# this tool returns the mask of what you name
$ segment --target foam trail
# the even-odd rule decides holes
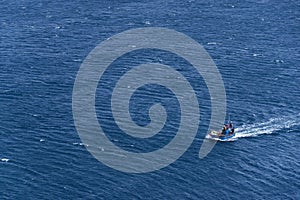
[[[246,124],[240,127],[236,128],[236,135],[234,138],[254,137],[264,134],[272,134],[278,130],[287,129],[297,125],[300,125],[299,115],[292,117],[272,118],[269,120],[265,122],[258,123],[252,124]]]

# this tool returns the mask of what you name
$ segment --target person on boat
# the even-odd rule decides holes
[[[229,135],[230,133],[230,129],[228,128],[227,130],[226,128],[225,135]]]
[[[221,134],[224,135],[225,135],[227,128],[226,124],[223,125],[225,126],[223,126]]]
[[[225,135],[230,135],[234,133],[234,128],[232,122],[227,123],[229,124],[224,124],[221,134],[222,135],[227,136]]]
[[[229,134],[234,134],[234,128],[232,126],[231,133]]]
[[[234,128],[232,122],[230,120],[229,127],[231,129],[230,134],[233,134],[234,132]]]

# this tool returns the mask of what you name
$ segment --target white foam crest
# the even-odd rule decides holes
[[[7,158],[1,158],[0,160],[3,162],[8,162],[10,160]]]

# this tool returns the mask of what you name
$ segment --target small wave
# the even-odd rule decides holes
[[[272,118],[269,120],[265,122],[258,123],[252,124],[246,124],[240,127],[236,128],[236,135],[234,138],[254,137],[265,134],[272,134],[277,131],[284,129],[288,129],[294,126],[299,125],[300,125],[299,115],[292,117]]]
[[[217,45],[217,43],[215,42],[208,42],[207,45]]]
[[[80,143],[74,142],[73,145],[85,146],[85,144],[84,143]]]
[[[1,158],[1,161],[4,162],[8,162],[10,160],[7,158]]]
[[[151,25],[151,22],[147,20],[143,22],[145,23],[143,24],[150,25]]]

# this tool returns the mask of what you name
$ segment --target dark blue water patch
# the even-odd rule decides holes
[[[187,152],[178,160],[166,168],[152,173],[139,175],[125,174],[109,168],[92,157],[84,147],[73,143],[80,143],[73,121],[71,107],[72,86],[81,62],[98,43],[119,32],[133,28],[155,26],[171,28],[184,33],[203,44],[215,61],[222,75],[227,92],[228,112],[234,113],[234,121],[244,125],[268,121],[271,118],[291,115],[296,117],[300,107],[299,92],[299,1],[260,0],[240,1],[175,1],[101,1],[50,1],[32,1],[1,1],[0,80],[0,157],[11,159],[7,162],[0,162],[0,193],[2,199],[114,199],[121,198],[120,193],[124,198],[139,199],[238,199],[245,197],[251,199],[299,199],[299,154],[299,125],[283,128],[274,134],[248,138],[242,138],[232,143],[218,143],[209,155],[201,161],[196,157],[203,138],[200,133],[205,131],[210,119],[208,93],[202,80],[189,79],[196,91],[202,113],[198,136]],[[172,66],[176,67],[178,59],[169,61]],[[196,73],[188,70],[186,76],[191,77]],[[185,68],[177,70],[185,73]],[[151,55],[158,57],[153,51]],[[152,58],[157,62],[161,59]],[[42,137],[45,141],[39,142]]]
[[[100,117],[105,118],[100,122],[105,124],[102,125],[103,131],[107,134],[110,139],[121,147],[129,151],[138,152],[148,152],[156,150],[162,148],[170,142],[176,134],[178,130],[180,123],[180,115],[181,117],[180,106],[178,101],[172,92],[168,89],[164,87],[159,85],[148,84],[137,89],[132,96],[130,100],[129,108],[129,112],[133,121],[135,122],[137,126],[145,126],[149,124],[151,120],[149,116],[149,110],[153,105],[158,103],[166,109],[167,117],[164,127],[155,135],[150,138],[144,139],[129,136],[121,130],[120,130],[115,122],[106,122],[109,120],[113,120],[113,116],[110,116],[105,110]]]
[[[153,84],[146,84],[141,87],[137,89],[131,97],[130,102],[129,108],[132,120],[135,121],[136,124],[140,126],[144,126],[148,125],[151,121],[150,116],[149,116],[147,111],[149,111],[151,107],[155,104],[160,104],[164,107],[166,108],[167,113],[169,112],[168,111],[172,113],[178,113],[177,117],[173,116],[173,120],[175,117],[175,124],[179,124],[179,122],[177,118],[181,115],[181,111],[176,109],[180,108],[179,101],[175,98],[175,94],[169,89],[161,85]],[[166,101],[164,102],[160,102],[162,97],[166,99]]]
[[[140,139],[129,136],[121,130],[119,128],[115,122],[111,112],[111,95],[117,81],[128,71],[134,67],[144,63],[158,63],[167,65],[172,67],[183,75],[189,81],[195,92],[200,103],[200,110],[202,115],[206,116],[210,114],[209,106],[210,102],[210,98],[205,83],[197,71],[185,60],[172,53],[155,49],[143,49],[127,53],[116,60],[108,67],[100,79],[96,94],[96,110],[100,125],[107,134],[111,141],[123,148],[124,148],[130,151],[140,151],[149,152],[164,146],[174,137],[180,124],[180,107],[174,94],[169,89],[159,85],[154,85],[148,84],[138,89],[130,99],[130,113],[134,121],[138,125],[145,126],[149,121],[148,110],[156,103],[161,103],[165,108],[168,114],[166,123],[162,131],[151,139]],[[204,132],[201,132],[203,138]]]

